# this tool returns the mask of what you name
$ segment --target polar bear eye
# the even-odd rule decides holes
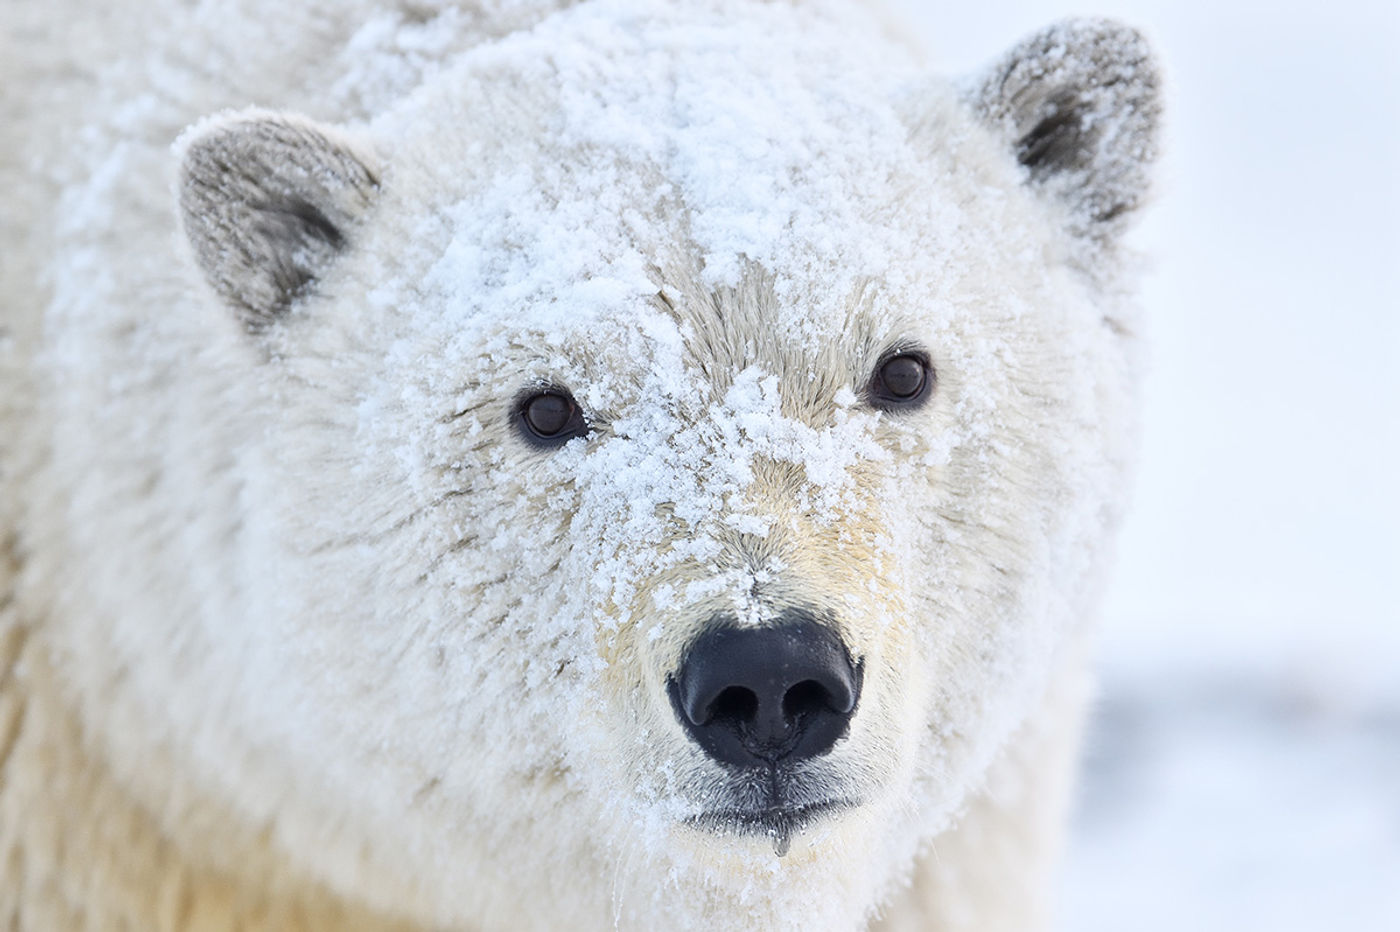
[[[904,352],[886,358],[879,364],[867,390],[868,401],[873,405],[887,410],[915,405],[925,400],[934,381],[934,372],[926,356],[921,353]]]
[[[557,388],[548,388],[524,397],[518,406],[518,421],[525,439],[535,445],[552,447],[560,445],[572,438],[586,433],[588,428],[580,408],[568,392]]]

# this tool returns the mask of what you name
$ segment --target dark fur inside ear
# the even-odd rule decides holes
[[[254,113],[213,120],[182,139],[183,157],[179,190],[180,219],[197,263],[210,285],[238,314],[249,330],[260,330],[285,312],[312,287],[346,245],[351,229],[370,204],[379,181],[364,156],[334,130],[293,115]]]
[[[1140,204],[1148,191],[1150,167],[1157,157],[1160,114],[1159,76],[1145,41],[1135,30],[1107,20],[1072,20],[1053,26],[1018,45],[973,89],[972,104],[1008,143],[1020,164],[1025,165],[1031,183],[1066,204],[1073,233],[1101,240],[1117,235],[1122,219]]]

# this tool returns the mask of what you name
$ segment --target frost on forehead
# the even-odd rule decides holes
[[[576,324],[626,307],[638,298],[656,293],[647,258],[639,251],[630,221],[614,208],[619,192],[595,190],[568,197],[558,196],[559,182],[550,166],[520,166],[498,175],[490,186],[447,207],[442,213],[452,233],[442,253],[428,272],[424,284],[442,303],[442,309],[457,322],[499,326],[503,323],[549,329],[551,324]]]
[[[533,325],[575,320],[656,291],[653,270],[678,250],[695,273],[698,288],[738,287],[749,268],[770,275],[781,325],[812,335],[840,333],[857,282],[890,275],[908,232],[884,214],[900,200],[892,179],[919,172],[890,99],[911,73],[906,62],[892,62],[888,45],[876,46],[864,17],[850,22],[794,11],[781,4],[745,9],[765,22],[734,31],[727,3],[683,6],[614,0],[572,9],[533,30],[467,54],[463,68],[518,89],[524,108],[535,108],[521,129],[495,122],[472,131],[522,138],[492,141],[494,154],[471,166],[470,192],[436,208],[449,221],[452,239],[430,277],[469,314],[527,315]],[[416,113],[415,123],[441,125],[471,113],[471,103],[452,99],[449,88],[441,103],[453,113]]]

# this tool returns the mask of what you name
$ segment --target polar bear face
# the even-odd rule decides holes
[[[1156,117],[1154,78],[1136,34],[1095,23],[1057,27],[1020,46],[982,82],[960,88],[921,79],[847,25],[765,8],[753,36],[705,30],[719,13],[649,14],[620,26],[574,16],[468,55],[370,126],[344,130],[265,110],[212,118],[182,140],[181,216],[196,268],[243,331],[250,361],[228,400],[260,428],[239,441],[246,509],[237,541],[239,631],[217,612],[189,622],[188,639],[215,653],[236,639],[258,691],[193,716],[267,777],[224,783],[231,804],[273,821],[292,857],[336,886],[384,899],[409,888],[432,920],[551,925],[575,909],[639,921],[843,924],[865,916],[927,838],[946,827],[1079,641],[1102,542],[1116,512],[1131,415],[1128,322],[1116,301],[1116,236],[1142,193]]]

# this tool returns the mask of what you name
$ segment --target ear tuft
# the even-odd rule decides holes
[[[1004,140],[1028,172],[1030,183],[1066,205],[1073,234],[1104,242],[1119,234],[1125,218],[1142,203],[1148,190],[1151,165],[1157,157],[1161,109],[1158,71],[1144,38],[1132,28],[1107,20],[1070,20],[1054,25],[1019,44],[972,89],[972,105]]]
[[[248,111],[210,119],[187,132],[176,145],[182,156],[178,195],[182,226],[200,270],[212,288],[237,312],[247,329],[257,331],[285,313],[303,296],[346,247],[349,231],[368,208],[379,184],[369,158],[336,130],[292,114]]]

